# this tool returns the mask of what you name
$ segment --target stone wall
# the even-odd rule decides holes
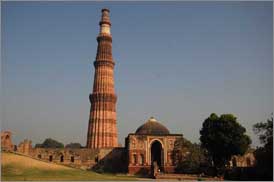
[[[256,161],[255,157],[253,152],[247,151],[249,152],[247,152],[242,156],[233,156],[231,161],[230,162],[230,167],[251,167],[255,165]]]
[[[125,148],[121,147],[117,147],[110,150],[104,150],[100,149],[100,153],[105,153],[102,155],[100,155],[100,159],[98,163],[92,169],[98,172],[120,173],[126,173],[127,171],[128,159],[126,153],[127,152]]]
[[[77,149],[61,148],[63,149],[55,148],[57,149],[49,148],[33,148],[30,154],[33,158],[35,158],[49,162],[52,162],[67,165],[78,168],[87,169],[91,168],[94,165],[98,162],[99,158],[99,150],[82,148],[81,149]]]
[[[29,155],[31,154],[33,149],[32,148],[32,141],[30,140],[25,139],[24,141],[19,144],[17,148],[17,152],[18,152],[25,155]]]
[[[94,169],[99,168],[105,172],[127,172],[127,157],[125,148],[121,147],[111,148],[96,149],[82,148],[77,149],[67,148],[32,148],[32,141],[26,139],[19,144],[16,151],[12,143],[11,136],[11,132],[7,131],[3,131],[5,132],[1,132],[1,150],[4,151],[16,152],[36,159],[41,160],[48,162],[56,163],[65,165],[77,168],[86,169]]]
[[[34,148],[30,150],[28,151],[30,151],[29,155],[34,158],[45,161],[50,162],[66,165],[77,168],[86,169],[93,169],[97,166],[102,166],[103,164],[103,169],[115,169],[115,164],[117,164],[117,159],[119,159],[124,156],[123,155],[123,150],[119,150],[119,148],[92,149],[84,148],[76,149],[64,148],[60,149],[56,148],[57,149],[47,148]],[[109,171],[107,172],[111,172],[113,171]],[[119,163],[121,162],[120,160]]]

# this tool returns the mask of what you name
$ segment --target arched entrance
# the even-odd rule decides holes
[[[64,156],[62,154],[60,157],[60,162],[64,162]]]
[[[162,169],[163,165],[163,148],[160,142],[156,140],[157,141],[154,141],[151,145],[151,164],[152,166],[154,162],[157,162],[158,167],[162,170],[163,168]]]
[[[52,162],[53,158],[53,156],[51,154],[49,157],[49,161]]]

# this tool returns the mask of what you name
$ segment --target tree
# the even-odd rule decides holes
[[[68,144],[64,147],[67,148],[82,148],[81,144],[79,143],[71,143],[69,144]]]
[[[62,143],[50,138],[48,138],[41,144],[37,144],[36,143],[35,148],[64,148],[64,145]]]
[[[273,117],[270,118],[272,119],[268,119],[266,123],[261,122],[254,125],[253,128],[254,133],[259,135],[260,142],[266,146],[266,147],[274,145],[273,144]]]
[[[219,117],[214,113],[213,113],[204,121],[202,129],[200,131],[200,137],[201,145],[207,150],[208,154],[212,161],[215,168],[219,174],[223,174],[226,165],[230,160],[232,155],[243,155],[248,148],[251,142],[250,138],[245,133],[246,129],[237,122],[237,118],[231,114],[224,114]]]
[[[42,144],[38,144],[40,143],[36,144],[35,143],[35,148],[43,148]]]
[[[175,167],[176,165],[175,171],[178,173],[196,174],[199,173],[204,172],[204,168],[207,164],[207,159],[205,155],[205,151],[199,145],[195,143],[193,144],[189,141],[183,138],[175,141],[174,146],[173,154],[175,161]]]
[[[189,153],[189,149],[191,145],[191,142],[187,140],[184,138],[180,139],[177,139],[174,143],[173,157],[175,166],[178,166],[181,161],[183,161],[186,154]]]
[[[272,180],[273,178],[273,117],[270,118],[272,119],[268,119],[267,122],[263,123],[263,122],[258,123],[253,126],[254,133],[259,135],[260,142],[264,145],[263,146],[256,149],[255,153],[256,163],[256,167],[259,172],[259,175],[263,178],[267,180]]]

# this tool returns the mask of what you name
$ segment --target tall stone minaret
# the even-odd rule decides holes
[[[117,147],[118,145],[117,137],[116,114],[116,104],[117,98],[115,94],[114,87],[114,66],[115,64],[112,55],[112,37],[110,31],[111,24],[109,16],[110,11],[107,9],[102,9],[102,14],[100,24],[100,31],[97,37],[97,41],[98,43],[96,59],[94,62],[95,71],[93,88],[93,92],[90,96],[90,104],[91,102],[89,125],[88,127],[87,142],[87,148],[100,148]]]

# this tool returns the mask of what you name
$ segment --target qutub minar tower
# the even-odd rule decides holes
[[[87,148],[92,148],[96,149],[101,148],[117,147],[118,145],[117,135],[116,116],[116,106],[117,96],[115,95],[114,84],[114,66],[115,64],[112,55],[112,37],[110,31],[111,24],[109,16],[109,9],[102,9],[102,15],[100,23],[100,31],[97,37],[97,41],[98,43],[96,59],[94,62],[95,71],[93,89],[93,93],[89,97],[91,105],[90,112],[88,131],[87,138]]]

